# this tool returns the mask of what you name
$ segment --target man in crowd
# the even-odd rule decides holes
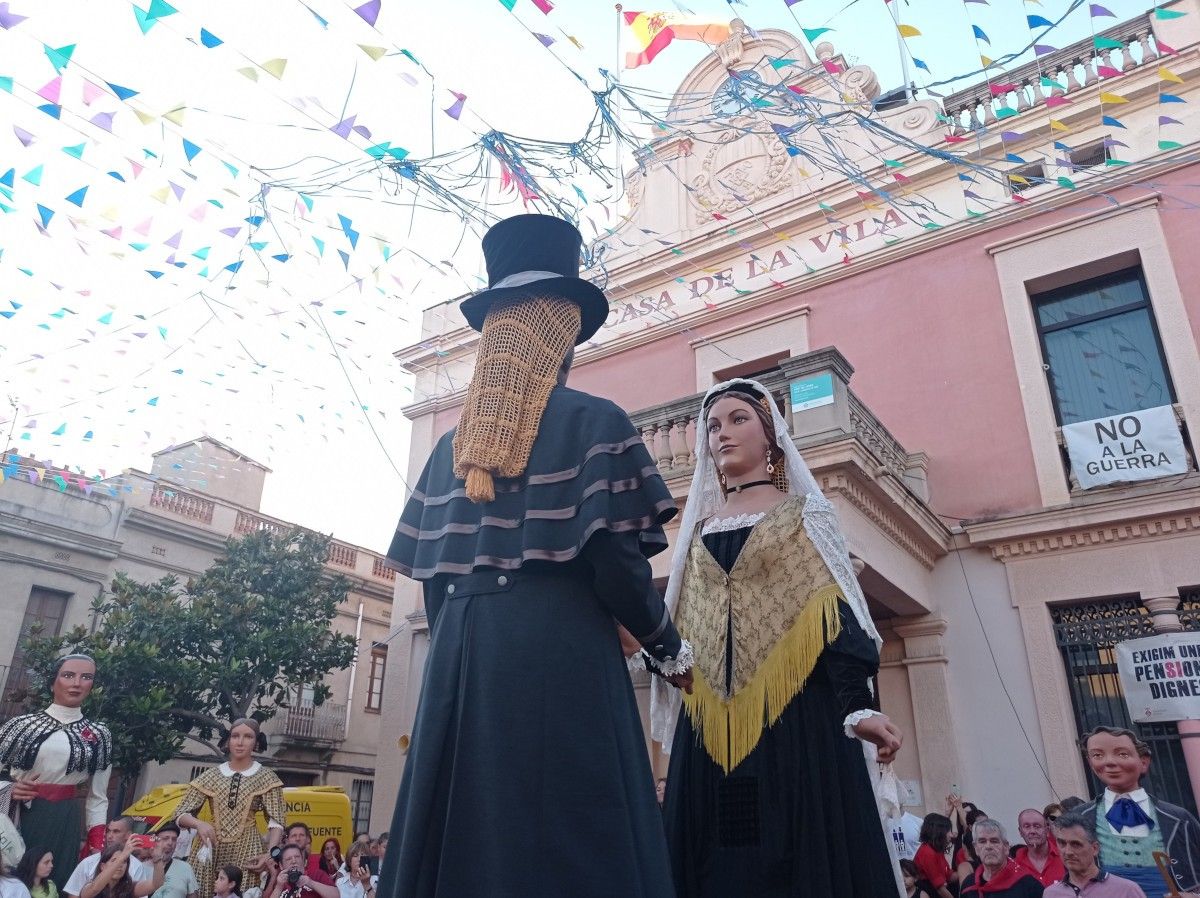
[[[1025,844],[1016,850],[1014,859],[1028,868],[1045,888],[1064,879],[1066,871],[1058,854],[1056,842],[1051,838],[1046,819],[1041,811],[1034,809],[1027,809],[1020,812],[1018,819],[1018,830]]]
[[[305,871],[308,877],[315,882],[332,887],[334,886],[333,880],[320,866],[320,856],[310,852],[312,842],[311,831],[307,824],[302,822],[295,822],[287,826],[285,834],[285,840],[287,844],[299,847],[305,855]]]
[[[68,879],[63,889],[64,894],[78,897],[84,888],[94,877],[100,861],[100,853],[93,853],[80,861]],[[105,847],[124,845],[132,834],[133,821],[127,817],[117,817],[107,824],[105,831]],[[154,879],[154,870],[152,866],[143,862],[136,857],[130,856],[128,874],[133,881],[148,881]]]
[[[186,860],[173,858],[181,828],[173,822],[168,822],[157,831],[157,845],[164,859],[164,880],[162,886],[153,894],[152,898],[198,898],[199,884],[192,867]]]
[[[1066,811],[1052,825],[1054,838],[1063,863],[1067,872],[1063,880],[1046,888],[1043,898],[1146,898],[1146,893],[1136,884],[1106,871],[1099,865],[1100,845],[1095,826],[1086,816]],[[1159,894],[1166,890],[1164,885]]]
[[[980,860],[980,866],[965,878],[960,891],[961,898],[974,898],[985,895],[991,898],[1042,898],[1043,886],[1029,870],[1009,856],[1009,845],[1001,824],[989,817],[975,821],[972,830],[974,850]]]
[[[323,882],[311,876],[305,869],[309,857],[305,849],[291,839],[289,834],[289,841],[282,847],[279,859],[280,869],[266,898],[339,898],[339,889],[327,880]]]

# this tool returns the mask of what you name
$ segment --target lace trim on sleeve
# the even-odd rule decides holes
[[[850,714],[844,719],[844,733],[849,738],[858,738],[853,729],[858,724],[871,717],[878,716],[885,716],[880,712],[869,708],[857,711]]]
[[[647,670],[645,653],[639,652],[627,658],[626,662],[628,670],[633,671],[642,671]]]
[[[653,665],[655,669],[665,677],[677,676],[686,672],[692,668],[695,662],[693,648],[689,641],[685,639],[681,643],[680,652],[673,658],[669,658],[661,662],[651,656],[646,657],[646,663]]]

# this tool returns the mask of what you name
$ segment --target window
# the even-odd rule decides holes
[[[376,712],[381,711],[384,680],[386,668],[387,648],[385,644],[376,643],[372,646],[368,682],[368,692],[366,706],[366,710]]]
[[[1069,167],[1073,172],[1095,167],[1104,166],[1110,157],[1108,139],[1107,138],[1087,144],[1072,150],[1065,161],[1069,162]]]
[[[1017,194],[1038,186],[1046,182],[1046,175],[1044,163],[1038,162],[1022,166],[1008,172],[1010,194]]]
[[[1032,297],[1047,376],[1059,425],[1091,420],[1174,403],[1174,395],[1140,266]]]
[[[189,781],[194,780],[206,771],[211,769],[211,765],[196,765],[191,768],[191,772],[189,777]]]
[[[0,709],[0,718],[6,719],[20,712],[20,702],[14,700],[28,685],[28,673],[24,660],[24,642],[35,627],[43,637],[59,636],[71,594],[34,586],[31,590],[11,664],[7,672]]]
[[[352,783],[351,794],[352,814],[353,818],[352,831],[356,833],[369,831],[372,810],[373,792],[373,780],[355,779]]]

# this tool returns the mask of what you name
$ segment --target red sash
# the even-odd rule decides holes
[[[53,802],[71,800],[77,797],[80,793],[78,785],[34,783],[38,798]]]

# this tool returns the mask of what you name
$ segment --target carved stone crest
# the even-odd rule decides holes
[[[731,130],[723,133],[705,156],[700,172],[691,182],[690,200],[696,208],[696,222],[702,223],[710,220],[712,213],[731,213],[739,211],[749,204],[778,192],[790,185],[792,172],[786,146],[773,135],[751,134]]]

